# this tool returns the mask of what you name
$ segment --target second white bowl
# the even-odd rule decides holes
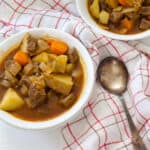
[[[116,34],[118,33],[113,33],[109,31],[102,29],[94,20],[91,16],[88,10],[88,0],[76,0],[77,10],[78,8],[79,13],[86,23],[94,29],[92,30],[94,30],[99,33],[110,38],[120,40],[135,40],[142,39],[146,37],[150,36],[150,30],[148,30],[135,34],[126,35]]]

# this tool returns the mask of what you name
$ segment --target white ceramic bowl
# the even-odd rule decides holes
[[[32,35],[38,37],[42,37],[47,34],[52,37],[60,39],[66,42],[70,47],[74,47],[78,50],[82,63],[84,67],[84,71],[85,77],[84,85],[80,96],[77,102],[73,105],[71,109],[57,117],[56,118],[45,121],[31,122],[33,121],[20,120],[22,119],[17,118],[10,114],[4,111],[0,110],[0,119],[14,126],[26,129],[43,129],[53,127],[57,127],[55,126],[60,125],[66,121],[70,118],[74,116],[84,105],[88,100],[93,88],[95,77],[94,73],[94,69],[91,57],[90,56],[85,47],[76,39],[70,35],[61,31],[53,29],[47,28],[35,28],[37,29],[32,29],[25,31],[20,32],[12,36],[0,44],[0,55],[6,54],[7,50],[11,47],[15,45],[21,41],[24,35],[28,32]]]
[[[76,0],[76,2],[77,8],[81,16],[88,25],[92,27],[95,31],[104,35],[105,36],[109,37],[113,39],[124,40],[135,40],[142,39],[146,37],[150,36],[150,30],[146,30],[146,31],[140,33],[127,35],[123,35],[115,33],[113,33],[103,29],[99,26],[97,24],[94,20],[90,15],[88,11],[88,6],[87,4],[88,0]]]

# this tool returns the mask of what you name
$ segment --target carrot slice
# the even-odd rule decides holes
[[[133,21],[128,19],[129,18],[123,18],[125,19],[121,20],[121,23],[123,27],[127,28],[128,31],[132,30],[134,22],[133,24]]]
[[[127,5],[126,0],[119,0],[119,2],[122,6],[126,6]]]
[[[61,41],[55,40],[54,42],[53,40],[50,46],[50,49],[52,53],[56,54],[60,54],[58,55],[66,53],[68,49],[68,45],[65,43]]]
[[[149,16],[148,14],[147,19],[150,20],[150,15]]]
[[[29,64],[30,59],[29,55],[26,53],[22,51],[18,51],[14,56],[13,59],[23,66],[27,64],[28,62]]]
[[[51,43],[54,42],[54,39],[47,38],[46,40],[49,45],[53,44]]]

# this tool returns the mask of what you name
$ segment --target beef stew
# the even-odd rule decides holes
[[[1,109],[21,119],[33,121],[38,121],[50,119],[56,117],[61,114],[65,112],[73,106],[78,99],[82,90],[84,80],[84,76],[83,67],[80,60],[79,54],[75,48],[70,48],[65,42],[45,36],[46,37],[40,38],[33,37],[29,34],[26,34],[23,39],[18,48],[14,49],[2,59],[0,66],[0,109]]]
[[[134,34],[150,29],[150,1],[148,0],[88,0],[88,10],[92,17],[100,27],[104,29],[115,33],[122,34]]]

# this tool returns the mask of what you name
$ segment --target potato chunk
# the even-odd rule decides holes
[[[99,19],[100,23],[104,24],[108,24],[110,16],[110,14],[106,11],[104,10],[100,12]]]
[[[72,77],[68,75],[58,74],[52,74],[50,75],[46,75],[46,78],[45,76],[47,86],[48,86],[57,92],[61,93],[65,95],[69,94],[72,88],[73,84]]]
[[[60,73],[58,72],[63,73],[64,73],[66,69],[67,61],[67,56],[65,55],[60,55],[56,57],[55,64],[55,70],[54,68],[55,72]]]
[[[99,0],[94,0],[92,4],[90,6],[90,11],[93,17],[98,18],[99,18],[100,9],[99,4]]]
[[[0,104],[0,109],[7,111],[13,111],[22,107],[24,103],[24,100],[18,95],[16,91],[11,88],[9,88],[6,92]]]
[[[38,62],[39,63],[43,62],[48,63],[49,59],[49,57],[48,53],[44,52],[41,53],[33,58],[33,60],[32,58],[33,62]]]
[[[55,60],[56,56],[57,55],[46,53],[48,52],[43,52],[38,55],[32,58],[34,59],[32,59],[34,63],[35,62],[42,63],[42,62],[47,63],[50,61],[51,61]]]
[[[75,66],[73,63],[70,63],[66,65],[66,73],[70,73],[74,70]]]

